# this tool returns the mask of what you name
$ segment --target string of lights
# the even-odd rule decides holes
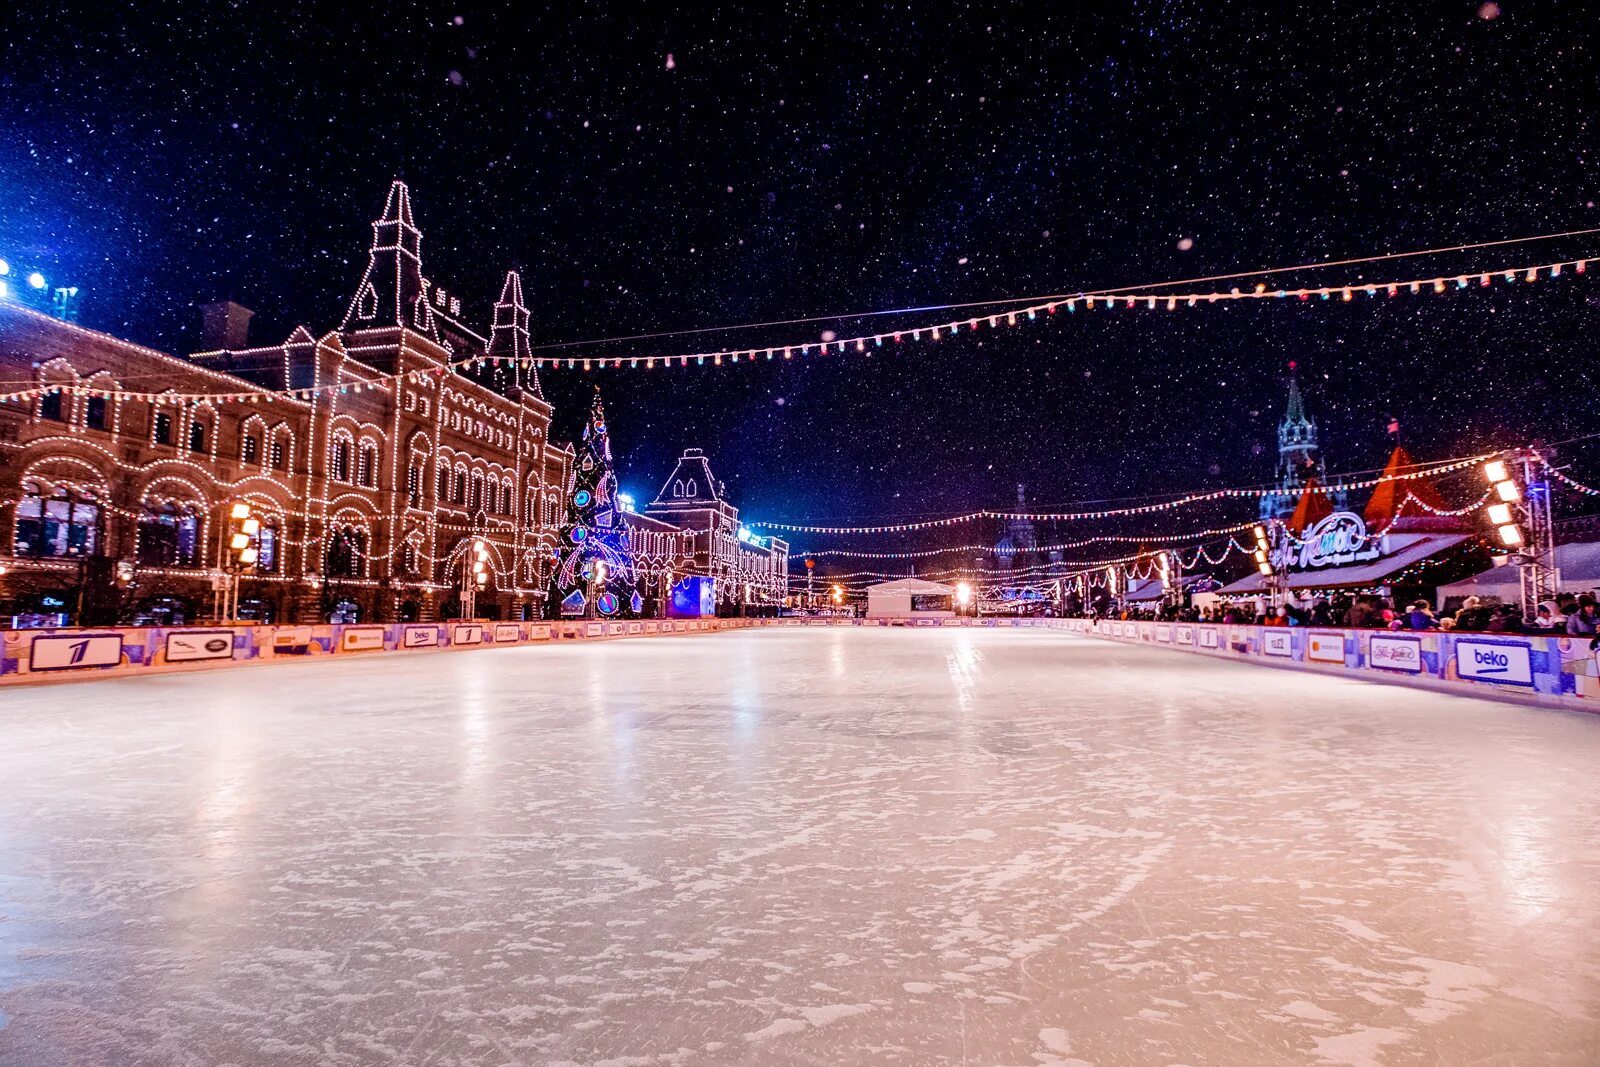
[[[1600,490],[1580,482],[1553,466],[1545,465],[1546,471],[1569,488],[1587,496],[1600,496]]]
[[[1207,502],[1229,499],[1257,499],[1281,495],[1282,490],[1267,488],[1229,488],[1199,492],[1161,502],[1116,508],[1076,511],[1042,512],[1022,512],[983,510],[947,517],[913,522],[865,526],[828,526],[757,521],[750,522],[748,526],[772,531],[842,535],[900,533],[948,526],[987,519],[1063,522],[1093,520],[1159,513]],[[1372,487],[1386,481],[1408,481],[1445,474],[1477,464],[1494,453],[1486,453],[1446,462],[1409,472],[1338,483],[1341,488],[1353,490]]]
[[[1063,551],[1103,542],[1133,544],[1163,541],[1168,542],[1187,542],[1200,538],[1236,533],[1250,528],[1257,523],[1250,521],[1229,526],[1188,532],[1179,534],[1099,535],[1069,542],[1035,546],[1025,551],[1029,553]],[[841,549],[830,549],[813,552],[798,552],[791,549],[791,557],[800,556],[813,558],[836,557],[859,559],[917,559],[952,553],[977,551],[992,552],[994,545],[967,544],[926,550],[899,552],[870,552]]]
[[[388,389],[398,383],[442,376],[456,369],[517,366],[580,369],[646,369],[747,363],[852,353],[865,355],[907,342],[937,341],[966,332],[1012,327],[1058,314],[1117,309],[1175,310],[1225,302],[1259,300],[1328,301],[1429,292],[1437,293],[1489,287],[1498,282],[1533,282],[1567,273],[1585,274],[1592,259],[1577,259],[1449,275],[1303,288],[1269,288],[1264,281],[1247,290],[1236,287],[1223,291],[1089,293],[1058,298],[986,315],[976,315],[908,329],[799,343],[684,353],[668,353],[610,357],[548,356],[474,356],[432,367],[376,375],[365,380],[339,382],[292,390],[221,390],[203,393],[146,392],[73,383],[42,383],[0,394],[0,404],[27,401],[52,391],[97,398],[175,405],[202,403],[274,403],[282,400],[311,401],[322,396]]]
[[[1242,544],[1230,534],[1257,527],[1283,529],[1286,543],[1293,548],[1309,542],[1287,528],[1280,520],[1268,520],[1263,523],[1250,522],[1212,531],[1199,531],[1192,535],[1174,535],[1170,540],[1183,540],[1188,536],[1205,536],[1226,533],[1230,535],[1214,557],[1205,544],[1192,546],[1194,554],[1186,560],[1178,549],[1153,547],[1131,555],[1091,560],[1051,561],[1020,568],[975,566],[950,568],[918,574],[892,573],[873,570],[854,571],[824,576],[830,582],[869,584],[876,580],[891,580],[911,577],[938,578],[962,578],[969,581],[1021,585],[1017,580],[1032,578],[1076,578],[1111,568],[1122,567],[1123,576],[1130,580],[1146,580],[1161,572],[1159,561],[1162,556],[1172,557],[1180,571],[1194,570],[1203,560],[1209,566],[1219,566],[1236,551],[1248,555],[1255,546]],[[1436,516],[1457,517],[1477,512],[1493,493],[1488,490],[1474,501],[1460,508],[1442,509],[1432,507],[1408,491],[1402,498],[1389,522],[1368,535],[1374,539],[1385,537],[1412,504]],[[1091,538],[1075,544],[1081,545],[1109,539]],[[1031,552],[1051,551],[1060,546],[1044,546]],[[887,558],[902,558],[894,554],[888,554]]]

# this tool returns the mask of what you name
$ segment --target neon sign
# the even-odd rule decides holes
[[[1363,519],[1353,512],[1343,511],[1333,513],[1315,524],[1306,532],[1297,548],[1292,550],[1291,566],[1297,569],[1307,570],[1375,560],[1383,554],[1381,539],[1369,534]]]

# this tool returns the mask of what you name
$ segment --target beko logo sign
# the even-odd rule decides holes
[[[1455,644],[1457,670],[1460,677],[1481,681],[1528,686],[1533,685],[1529,645],[1519,643],[1478,641],[1458,639]]]

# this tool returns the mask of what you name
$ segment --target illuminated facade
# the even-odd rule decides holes
[[[0,578],[0,609],[9,614],[63,614],[87,623],[188,621],[210,614],[228,508],[245,500],[261,520],[260,563],[241,583],[241,616],[277,622],[426,620],[454,614],[474,542],[488,546],[490,580],[476,600],[479,616],[508,618],[540,616],[572,450],[547,440],[551,413],[528,357],[529,319],[517,273],[508,273],[486,334],[465,325],[460,299],[426,278],[406,185],[395,181],[374,230],[369,262],[339,328],[317,335],[301,326],[279,345],[250,346],[242,335],[250,313],[232,304],[208,309],[208,327],[223,335],[217,348],[182,359],[0,302],[0,379],[58,387],[20,404],[0,405]],[[246,402],[221,396],[261,388],[276,394]]]
[[[789,547],[784,539],[757,537],[740,525],[737,508],[728,501],[725,488],[714,476],[702,449],[686,449],[656,496],[644,510],[647,517],[678,527],[687,535],[692,572],[713,577],[719,613],[736,613],[752,609],[772,609],[781,606],[787,594]]]

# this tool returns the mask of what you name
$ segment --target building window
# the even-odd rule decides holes
[[[29,557],[54,557],[87,556],[97,554],[100,510],[97,504],[81,500],[71,494],[59,492],[49,496],[42,495],[38,487],[24,484],[25,494],[17,504],[14,555]]]
[[[189,448],[190,452],[203,453],[206,449],[206,428],[204,424],[196,420],[191,423],[189,435]]]
[[[418,545],[414,542],[408,541],[403,547],[401,555],[401,573],[411,576],[418,575],[420,568],[420,555]]]
[[[169,446],[173,444],[173,421],[172,416],[169,412],[159,411],[155,413],[153,436],[155,443]]]
[[[277,574],[279,563],[277,552],[279,537],[277,523],[269,523],[260,527],[257,540],[258,556],[256,564],[257,573]]]
[[[259,438],[253,433],[246,433],[241,437],[240,456],[242,462],[253,465],[259,461],[259,451],[260,447]]]
[[[359,531],[346,528],[335,532],[329,544],[326,561],[326,573],[329,578],[358,577],[362,575],[365,552],[365,535]]]
[[[350,473],[350,443],[344,439],[339,439],[332,444],[330,455],[330,473],[332,478],[339,481],[348,481]]]
[[[274,470],[287,471],[287,451],[284,441],[280,438],[273,438],[270,447],[270,455],[271,465]]]
[[[422,476],[422,466],[414,460],[408,468],[406,485],[408,506],[415,508],[420,506],[420,495]]]
[[[453,498],[453,502],[458,505],[464,505],[466,501],[467,487],[467,477],[464,470],[457,470],[455,477],[455,481]]]
[[[477,512],[483,505],[483,495],[484,483],[482,477],[476,473],[472,475],[469,505],[469,510]]]
[[[63,393],[61,389],[57,388],[42,395],[39,402],[39,417],[46,420],[57,421],[64,421],[63,410]]]
[[[436,494],[437,501],[441,503],[447,502],[449,497],[450,475],[449,471],[442,467],[438,471]]]
[[[138,562],[148,565],[175,567],[196,567],[199,562],[199,520],[191,508],[167,505],[158,507],[146,507],[138,522]]]
[[[376,448],[367,444],[363,444],[359,451],[357,472],[359,485],[370,488],[376,488],[377,482],[378,453]]]
[[[107,399],[103,396],[92,396],[87,399],[85,411],[85,421],[87,428],[105,431],[108,427],[108,415]]]

